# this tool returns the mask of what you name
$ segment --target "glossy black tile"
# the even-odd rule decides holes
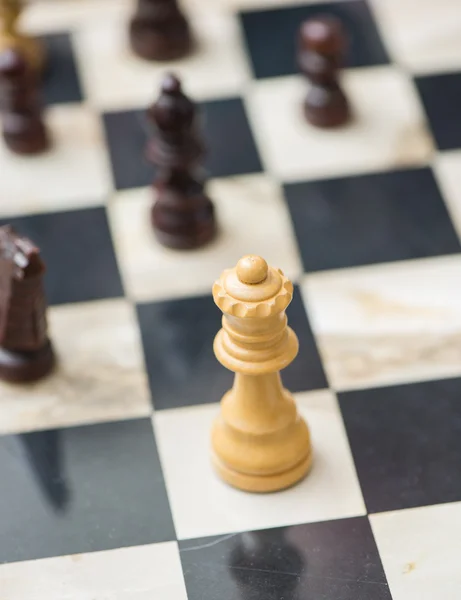
[[[461,104],[461,72],[452,72],[454,73],[439,74],[417,77],[415,81],[423,102],[431,129],[439,149],[444,150],[461,148],[461,121],[459,117],[459,108]]]
[[[368,512],[380,512],[461,500],[461,480],[459,473],[461,454],[461,379],[454,379],[339,393],[340,404]]]
[[[101,207],[57,213],[48,213],[22,216],[0,221],[1,225],[11,223],[19,233],[32,239],[40,248],[47,267],[45,282],[47,297],[50,304],[56,304],[85,301],[122,296],[123,290],[110,234],[105,210]]]
[[[44,36],[42,39],[45,47],[47,60],[43,80],[43,99],[46,104],[78,103],[83,101],[81,85],[79,78],[71,37],[69,33],[57,33]]]
[[[284,188],[302,258],[305,272],[443,255],[460,252],[461,247],[433,174],[429,168],[419,168],[326,180],[288,184]]]
[[[204,167],[208,177],[220,177],[258,172],[262,170],[260,158],[253,137],[242,100],[238,98],[231,98],[200,103],[198,107],[199,123],[207,149],[204,159]],[[119,190],[146,186],[152,183],[155,173],[155,167],[149,164],[144,157],[146,144],[153,130],[145,115],[145,110],[128,111],[107,113],[103,115],[104,124],[108,143],[115,187]]]
[[[213,340],[221,325],[221,313],[214,303],[211,296],[205,296],[138,305],[138,314],[146,363],[155,409],[165,409],[184,406],[218,402],[224,393],[232,384],[232,374],[218,363],[213,352]]]
[[[114,184],[117,190],[127,189],[146,186],[151,184],[155,175],[155,167],[148,162],[145,157],[146,145],[152,130],[147,120],[145,110],[131,110],[118,112],[104,113],[103,120],[111,162]]]
[[[146,362],[154,405],[158,410],[184,406],[218,402],[222,396],[232,385],[233,374],[219,364],[213,353],[213,340],[220,328],[222,313],[215,305],[210,295],[137,305],[138,314]],[[292,364],[284,370],[282,374],[284,385],[293,392],[327,387],[325,377],[316,346],[302,301],[299,289],[295,287],[294,299],[287,312],[290,326],[296,331],[300,342],[300,353]]]
[[[214,600],[220,598],[231,600],[298,600],[304,599],[321,600],[392,600],[369,523],[366,517],[357,518],[302,525],[179,542],[182,565],[189,600]]]
[[[262,168],[260,159],[250,127],[242,99],[236,97],[211,101],[201,104],[203,128],[208,151],[205,161],[205,167],[210,177],[222,177],[260,172]]]
[[[288,321],[290,326],[296,333],[299,340],[299,353],[294,362],[281,372],[284,385],[292,392],[299,392],[328,387],[319,354],[302,299],[299,287],[295,285],[293,299],[287,310]]]
[[[0,478],[3,484],[0,499],[0,562],[11,562],[159,542],[176,539],[150,419],[143,419],[0,437]]]
[[[345,60],[345,67],[358,67],[387,64],[389,60],[388,55],[367,2],[360,0],[345,1],[341,2],[329,2],[246,12],[240,14],[245,39],[249,52],[255,78],[261,78],[291,75],[299,72],[296,59],[298,30],[302,21],[320,14],[330,14],[339,18],[343,23],[348,39],[348,50]]]

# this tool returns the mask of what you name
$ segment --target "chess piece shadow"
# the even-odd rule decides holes
[[[229,561],[229,571],[232,578],[237,581],[242,599],[255,598],[264,598],[268,600],[295,600],[302,573],[306,570],[307,566],[304,562],[301,554],[297,548],[286,540],[284,527],[278,529],[266,530],[244,533],[239,536],[239,542],[232,550]]]
[[[25,450],[26,455],[31,466],[35,478],[44,497],[57,512],[64,512],[70,501],[70,493],[65,473],[64,464],[64,453],[59,430],[50,430],[48,431],[40,431],[23,434],[18,436]]]

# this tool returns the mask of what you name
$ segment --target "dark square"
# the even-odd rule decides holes
[[[144,110],[129,110],[127,111],[104,113],[103,119],[111,163],[114,185],[117,190],[148,186],[154,181],[155,167],[146,160],[145,154],[147,141],[152,133]]]
[[[438,146],[442,151],[461,147],[461,121],[459,117],[459,108],[461,104],[461,72],[441,74],[417,77],[416,84],[422,99],[434,137]]]
[[[260,159],[250,127],[244,105],[241,98],[232,98],[212,101],[202,104],[202,114],[205,137],[208,151],[205,165],[210,177],[223,177],[260,172],[262,168]]]
[[[199,121],[207,150],[203,163],[208,177],[222,177],[259,172],[263,169],[241,98],[229,98],[199,103],[198,110],[200,117]],[[115,186],[119,190],[146,186],[151,184],[155,175],[155,167],[149,164],[145,158],[145,149],[149,136],[154,135],[143,110],[106,113],[103,118],[107,137]]]
[[[221,326],[222,313],[215,305],[211,296],[202,296],[138,305],[138,313],[146,362],[154,405],[157,410],[183,406],[219,402],[224,393],[232,386],[233,374],[218,362],[213,352],[213,340]],[[294,299],[287,312],[290,325],[297,333],[300,343],[300,352],[294,362],[283,371],[282,375],[284,384],[290,391],[295,392],[328,387],[315,343],[298,288],[295,288]]]
[[[380,512],[450,502],[461,501],[461,482],[460,473],[461,451],[461,378],[347,392],[339,395],[340,404],[368,512]]]
[[[299,27],[303,21],[321,14],[334,15],[342,21],[348,41],[347,53],[344,62],[345,67],[359,67],[388,64],[389,59],[372,14],[367,3],[362,0],[352,0],[339,2],[330,2],[300,6],[243,12],[240,16],[247,45],[256,79],[262,78],[291,75],[299,72],[297,61],[297,44]]]
[[[229,600],[391,600],[387,582],[369,523],[366,517],[316,523],[216,537],[191,540],[179,542],[182,565],[189,600],[214,600],[218,598]]]
[[[0,562],[10,562],[104,550],[176,539],[151,423],[149,418],[0,437],[0,476],[2,483],[0,498]]]
[[[285,193],[301,253],[305,272],[435,256],[459,252],[461,247],[433,174],[429,168],[421,168],[318,181],[289,184],[285,185]]]
[[[293,299],[287,310],[288,322],[297,335],[299,342],[299,354],[291,364],[285,369],[281,373],[284,385],[292,392],[298,392],[329,387],[328,386],[313,334],[308,319],[299,288],[295,285]]]
[[[29,237],[41,250],[42,256],[47,266],[45,281],[47,297],[50,304],[58,304],[116,297],[124,295],[108,225],[106,213],[103,207],[87,209],[53,213],[26,215],[0,221],[0,226],[9,223],[22,235]]]
[[[55,33],[40,38],[44,43],[46,54],[46,63],[43,80],[43,99],[46,104],[78,103],[82,101],[82,93],[71,37],[69,33]]]
[[[221,313],[214,303],[211,296],[204,297],[182,298],[176,300],[138,305],[138,314],[146,363],[154,406],[157,410],[208,403],[219,402],[222,396],[232,385],[232,373],[219,364],[213,353],[213,339],[221,327]]]

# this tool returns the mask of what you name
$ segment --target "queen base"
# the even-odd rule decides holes
[[[252,378],[238,374],[233,389],[226,393],[221,402],[221,413],[214,422],[211,438],[212,450],[212,461],[217,472],[227,483],[240,489],[253,492],[270,492],[284,489],[293,485],[305,477],[312,465],[312,449],[309,428],[297,411],[293,397],[287,390],[281,389],[279,395],[272,382],[281,380],[275,373]],[[259,396],[255,393],[246,397],[242,395],[241,390],[249,386],[262,389],[263,394]],[[257,412],[258,407],[269,406],[268,412]],[[265,395],[264,391],[276,391],[276,396]],[[261,386],[266,378],[268,387],[264,390]],[[270,407],[276,405],[278,410],[272,412]]]
[[[312,451],[299,463],[288,470],[279,473],[268,475],[263,475],[243,473],[232,469],[224,463],[214,454],[212,454],[212,463],[219,476],[230,485],[244,491],[260,493],[265,493],[279,491],[291,487],[303,479],[308,473],[312,464]]]

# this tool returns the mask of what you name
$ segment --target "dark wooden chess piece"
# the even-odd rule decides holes
[[[345,124],[350,118],[350,109],[346,98],[340,87],[338,79],[338,72],[345,52],[345,38],[341,22],[336,18],[329,16],[323,16],[303,22],[300,29],[299,42],[299,65],[301,70],[311,83],[305,102],[304,110],[307,120],[314,126],[325,128],[335,127]]]
[[[152,222],[156,236],[163,245],[177,249],[190,249],[199,247],[209,242],[216,234],[216,225],[213,204],[204,191],[204,183],[198,172],[198,167],[204,152],[197,130],[194,105],[182,92],[180,81],[173,75],[169,74],[163,79],[159,100],[148,110],[148,116],[157,129],[157,135],[149,144],[147,150],[147,158],[159,168],[154,184],[157,194],[152,210]]]
[[[43,276],[45,269],[37,247],[28,239],[18,236],[10,226],[0,227],[0,378],[12,382],[27,382],[36,380],[48,374],[54,366],[54,353],[47,335],[46,302],[43,287]]]
[[[42,108],[39,95],[39,83],[37,71],[29,66],[19,50],[13,49],[8,49],[0,53],[0,109],[3,119],[3,136],[8,149],[18,154],[36,154],[47,150],[49,146],[49,140],[42,116]]]
[[[137,0],[137,8],[130,24],[130,38],[132,49],[137,55],[146,60],[167,61],[182,58],[190,52],[192,47],[192,37],[188,23],[178,4],[178,0]]]

